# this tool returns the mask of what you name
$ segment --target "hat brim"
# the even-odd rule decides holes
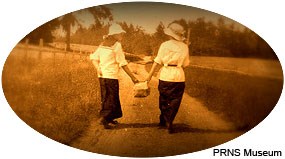
[[[180,36],[174,33],[173,32],[171,29],[167,28],[163,30],[165,31],[164,32],[165,34],[170,36],[179,41],[183,41],[184,37],[182,36]]]
[[[122,30],[119,31],[108,33],[108,35],[113,35],[117,34],[126,33],[126,31]]]

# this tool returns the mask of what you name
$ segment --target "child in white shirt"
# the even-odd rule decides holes
[[[185,87],[185,79],[184,68],[188,66],[190,62],[189,57],[189,53],[188,46],[183,42],[184,38],[183,36],[184,32],[184,28],[180,25],[175,23],[171,23],[164,31],[165,34],[169,36],[169,40],[161,44],[157,55],[155,59],[152,67],[146,81],[150,81],[152,77],[154,72],[159,65],[161,66],[159,77],[159,82],[158,89],[160,94],[159,99],[159,108],[161,112],[159,126],[167,127],[170,134],[174,132],[173,127],[173,122],[176,115],[180,106]]]
[[[118,75],[120,66],[126,72],[134,83],[138,82],[137,78],[132,74],[128,67],[128,62],[126,61],[124,53],[120,42],[123,37],[122,37],[125,32],[118,24],[113,24],[109,29],[109,33],[102,43],[93,54],[89,55],[92,62],[97,70],[97,74],[99,79],[101,92],[101,109],[100,114],[102,117],[101,123],[103,124],[105,129],[109,129],[113,127],[110,124],[115,124],[118,122],[113,119],[115,119],[122,117],[122,113],[120,101],[119,96],[119,88]]]

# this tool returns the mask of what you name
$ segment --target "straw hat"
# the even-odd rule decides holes
[[[109,31],[108,35],[120,34],[121,33],[126,33],[119,24],[113,24],[109,27]]]
[[[164,32],[165,34],[170,36],[179,41],[183,41],[185,39],[183,35],[185,32],[184,28],[180,25],[176,23],[171,23],[165,30],[164,28]]]

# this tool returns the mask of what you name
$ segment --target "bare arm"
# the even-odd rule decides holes
[[[133,74],[130,70],[128,66],[127,65],[123,65],[125,66],[122,66],[123,70],[126,72],[133,82],[134,83],[138,83],[139,81],[138,80]]]
[[[148,76],[146,79],[146,80],[148,83],[151,79],[154,73],[157,68],[158,66],[159,68],[159,64],[155,62],[154,62]]]
[[[97,74],[100,76],[102,76],[102,72],[100,68],[99,70],[99,61],[95,60],[92,60],[92,62],[95,67],[97,71]]]
[[[92,60],[92,64],[94,65],[96,69],[99,67],[99,62],[96,60]]]

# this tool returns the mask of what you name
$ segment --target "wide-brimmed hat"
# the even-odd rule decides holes
[[[122,29],[122,27],[118,24],[113,24],[109,27],[109,31],[108,35],[120,34],[121,33],[126,33],[126,31]]]
[[[164,29],[164,32],[165,34],[170,36],[179,41],[183,41],[185,39],[184,35],[185,31],[183,27],[180,25],[176,23],[170,23],[168,27]]]

